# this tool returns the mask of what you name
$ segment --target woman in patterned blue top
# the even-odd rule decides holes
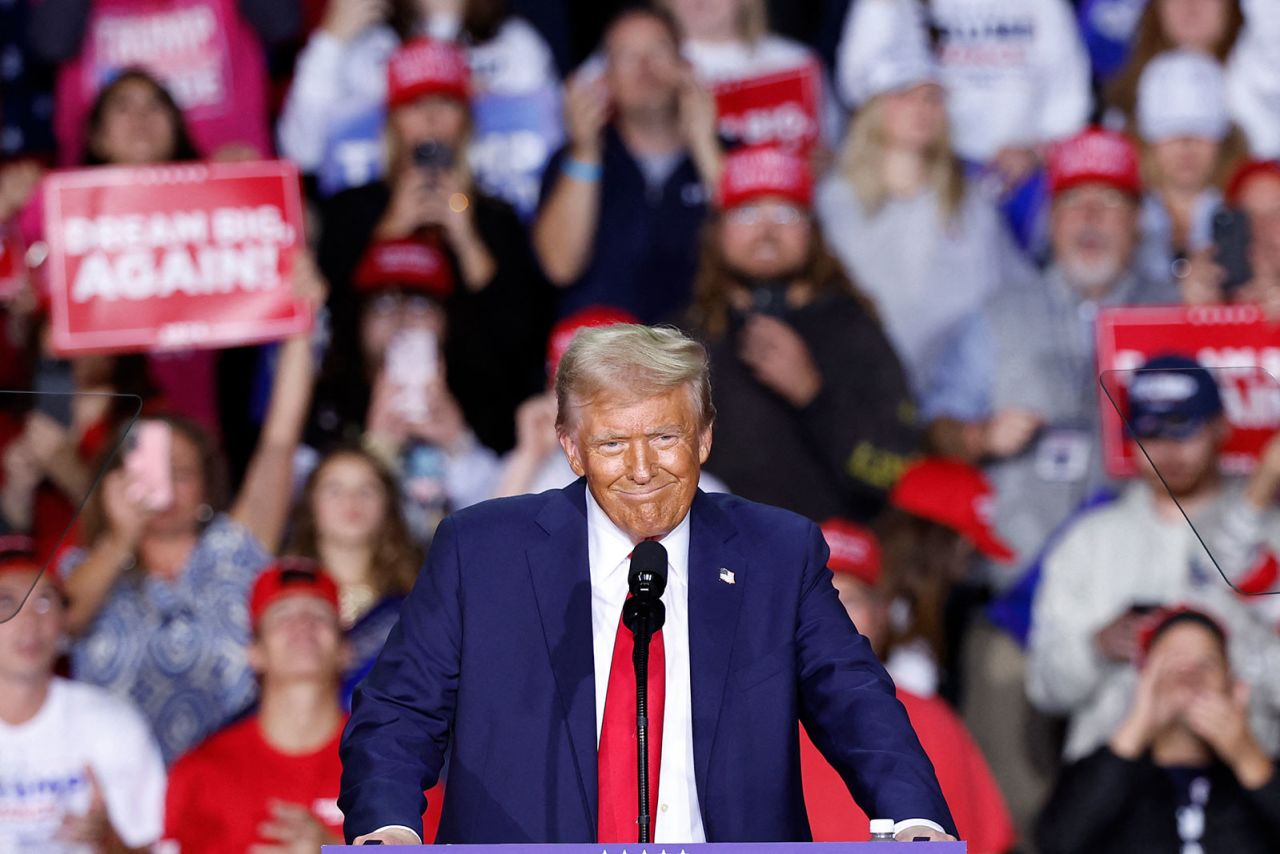
[[[118,457],[87,507],[82,523],[82,549],[69,550],[58,563],[71,601],[68,627],[78,638],[72,653],[72,675],[132,700],[146,714],[168,764],[246,708],[256,697],[256,684],[245,655],[249,632],[245,603],[253,583],[279,544],[289,507],[293,456],[309,405],[314,369],[309,337],[305,332],[288,339],[280,349],[271,400],[256,449],[239,492],[225,511],[223,460],[206,434],[198,426],[179,418],[159,419],[171,426],[172,499],[158,512],[142,506]],[[309,256],[295,264],[294,287],[316,306],[322,301],[324,286]]]
[[[352,651],[350,666],[343,676],[342,699],[349,710],[353,689],[367,674],[399,616],[400,606],[413,584],[421,558],[404,519],[399,498],[400,490],[391,472],[376,456],[356,446],[342,445],[326,454],[309,476],[295,512],[287,552],[317,560],[339,585],[341,619]]]

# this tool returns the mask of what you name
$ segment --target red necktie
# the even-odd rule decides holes
[[[634,647],[634,637],[620,619],[610,669],[598,754],[598,841],[604,843],[635,843],[639,841],[636,712],[636,679],[631,661]],[[650,841],[655,823],[661,750],[665,687],[665,659],[662,635],[661,629],[652,636],[647,676],[649,721],[648,742]]]

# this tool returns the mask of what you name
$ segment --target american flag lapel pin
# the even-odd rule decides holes
[[[721,568],[719,571],[719,580],[724,583],[732,585],[736,583],[735,575],[734,572],[726,568]]]

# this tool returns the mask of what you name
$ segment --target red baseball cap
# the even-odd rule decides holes
[[[820,529],[830,550],[827,566],[834,572],[850,574],[869,585],[875,585],[879,582],[881,571],[881,554],[878,540],[869,529],[840,518],[832,518],[822,523]]]
[[[1184,604],[1174,604],[1158,608],[1145,616],[1138,630],[1139,664],[1144,663],[1156,638],[1175,622],[1186,622],[1200,625],[1217,635],[1226,648],[1229,636],[1222,622],[1216,617],[1201,607]]]
[[[554,377],[560,361],[578,331],[585,328],[602,327],[620,324],[640,324],[639,319],[625,310],[605,305],[594,305],[583,309],[560,320],[553,327],[548,340],[547,355],[547,369],[549,377]]]
[[[387,103],[391,109],[426,95],[444,95],[464,101],[468,100],[470,75],[466,54],[456,44],[423,37],[407,42],[392,55],[388,64]]]
[[[998,537],[992,527],[990,516],[993,490],[981,471],[967,463],[939,458],[927,458],[915,463],[906,470],[892,490],[889,500],[893,506],[908,513],[939,523],[959,533],[984,555],[998,561],[1010,561],[1016,556],[1014,551]]]
[[[1248,160],[1235,169],[1228,181],[1225,194],[1225,199],[1229,205],[1238,205],[1240,196],[1247,184],[1256,177],[1271,176],[1280,180],[1280,162],[1273,160]]]
[[[1053,196],[1086,183],[1100,183],[1126,192],[1135,196],[1140,195],[1142,188],[1138,151],[1132,141],[1125,135],[1098,127],[1091,127],[1072,137],[1054,144],[1048,148],[1046,159],[1049,189]]]
[[[374,291],[388,289],[402,289],[418,291],[443,302],[452,294],[454,287],[453,274],[449,260],[440,248],[424,241],[411,239],[374,242],[366,251],[354,275],[354,282],[360,291]]]
[[[20,534],[0,534],[0,574],[9,573],[28,573],[43,574],[54,588],[66,599],[66,593],[62,580],[52,568],[58,564],[57,560],[51,562],[47,571],[35,554],[35,546],[32,537]]]
[[[807,209],[812,203],[813,182],[807,159],[772,147],[754,147],[734,150],[727,155],[724,162],[720,181],[719,198],[721,210],[727,210],[766,197],[781,197]]]
[[[338,586],[314,560],[298,557],[283,557],[268,567],[258,578],[253,587],[249,602],[250,625],[256,628],[262,616],[271,605],[280,600],[292,596],[314,596],[330,604],[337,613],[339,606]]]

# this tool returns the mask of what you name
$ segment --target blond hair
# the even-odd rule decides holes
[[[563,431],[570,420],[571,411],[601,396],[622,394],[639,400],[683,387],[687,388],[701,427],[710,427],[715,415],[711,395],[708,356],[704,346],[673,327],[652,327],[634,324],[615,324],[608,326],[581,329],[575,336],[560,361],[556,375],[555,388],[558,409],[556,423],[557,431]]]
[[[869,216],[874,216],[888,200],[889,192],[884,179],[883,163],[885,154],[883,130],[884,94],[871,99],[856,112],[847,132],[840,156],[840,168]],[[926,185],[938,194],[944,219],[951,220],[958,214],[965,194],[965,181],[961,165],[951,150],[949,126],[945,126],[926,153]]]

